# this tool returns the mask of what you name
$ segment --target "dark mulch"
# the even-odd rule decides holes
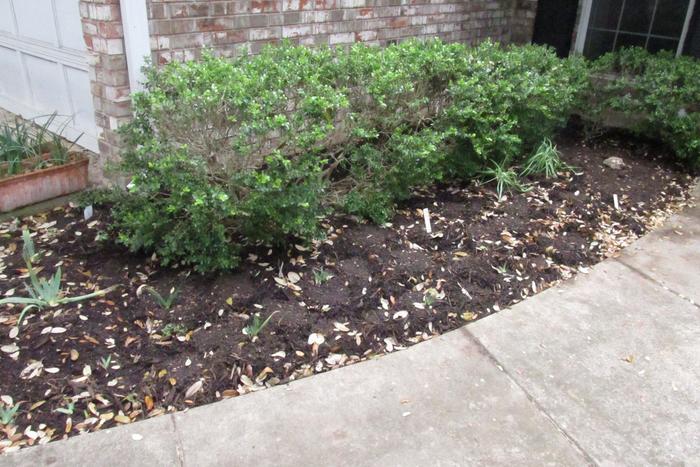
[[[4,404],[22,402],[15,422],[0,430],[0,451],[108,427],[245,393],[403,348],[505,308],[581,271],[615,252],[685,203],[691,178],[661,161],[664,149],[622,138],[607,138],[589,146],[573,135],[560,137],[559,146],[565,160],[581,169],[579,174],[569,174],[554,180],[532,179],[532,190],[498,203],[491,186],[445,186],[420,192],[400,209],[390,225],[379,227],[348,218],[331,218],[324,224],[328,238],[308,248],[293,245],[286,251],[252,248],[239,272],[206,278],[183,270],[160,268],[149,258],[133,255],[102,239],[109,213],[99,210],[87,222],[79,209],[61,208],[42,215],[0,225],[0,293],[24,295],[20,232],[23,224],[34,232],[45,276],[61,264],[65,285],[74,295],[120,283],[123,287],[102,299],[33,314],[13,340],[10,336],[21,308],[8,306],[0,310],[0,394]],[[161,308],[147,292],[136,293],[144,283],[166,295],[173,286],[180,292],[171,311]],[[257,312],[263,318],[275,314],[255,340],[241,332]],[[629,166],[617,172],[601,163],[610,156],[621,156]],[[433,234],[426,233],[422,209],[429,208]],[[618,194],[621,210],[613,207],[613,195]],[[315,283],[322,274],[326,272],[326,282]]]

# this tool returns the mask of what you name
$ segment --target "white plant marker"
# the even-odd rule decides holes
[[[614,206],[616,210],[620,210],[618,195],[617,194],[613,194],[613,196]]]
[[[84,218],[84,220],[89,220],[93,215],[94,214],[93,207],[92,205],[89,205],[84,208],[84,214],[83,212]]]
[[[426,232],[429,234],[433,233],[432,232],[430,217],[429,211],[427,207],[423,209],[423,213],[424,219]]]

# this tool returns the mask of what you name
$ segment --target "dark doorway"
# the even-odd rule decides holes
[[[533,43],[544,45],[548,45],[554,48],[559,56],[564,57],[568,56],[571,50],[572,38],[576,20],[578,7],[578,0],[539,0],[537,10],[534,28]]]

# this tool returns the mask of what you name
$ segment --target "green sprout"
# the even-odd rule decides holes
[[[168,323],[162,327],[160,333],[162,337],[168,338],[174,335],[180,336],[187,334],[187,328],[182,324]]]
[[[61,413],[67,415],[73,415],[75,408],[75,401],[71,401],[66,403],[66,407],[62,407],[58,408],[55,409],[55,412]]]
[[[20,406],[20,403],[5,407],[0,407],[0,424],[5,425],[9,425],[14,422],[17,412]]]
[[[145,290],[158,304],[161,308],[167,311],[171,309],[173,305],[179,294],[179,289],[172,287],[169,292],[166,296],[161,295],[157,290],[150,286],[141,286],[137,291],[137,295],[140,296],[141,294],[141,290]]]
[[[263,322],[259,314],[255,314],[252,319],[251,323],[243,328],[243,333],[251,338],[255,338],[263,329],[267,325],[270,320],[278,311],[275,311],[268,316]]]
[[[106,372],[109,372],[109,368],[111,364],[112,360],[112,356],[110,353],[109,355],[105,357],[101,357],[98,363]]]
[[[332,274],[322,268],[314,269],[313,270],[314,283],[317,285],[321,285],[333,278],[333,274]]]

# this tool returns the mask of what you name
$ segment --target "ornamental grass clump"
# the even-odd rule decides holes
[[[321,220],[330,213],[351,213],[379,223],[390,220],[396,203],[409,197],[415,189],[443,180],[469,179],[495,163],[508,167],[563,125],[585,86],[585,64],[577,59],[560,60],[551,50],[535,46],[504,48],[489,42],[473,49],[461,44],[411,40],[382,49],[359,44],[346,49],[308,48],[287,44],[266,48],[260,55],[230,60],[207,55],[199,62],[173,63],[147,71],[146,91],[133,97],[135,119],[121,130],[127,145],[119,167],[131,181],[126,192],[115,194],[112,213],[118,241],[134,250],[153,254],[165,265],[187,265],[203,273],[237,267],[242,245],[309,241],[322,235]]]
[[[540,174],[548,178],[556,178],[559,172],[568,171],[573,171],[574,168],[562,160],[559,151],[549,138],[545,138],[537,149],[526,161],[520,173],[520,176],[536,175]]]

